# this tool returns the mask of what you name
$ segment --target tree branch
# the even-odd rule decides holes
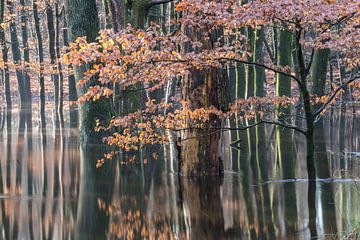
[[[360,73],[359,73],[352,78],[347,81],[338,87],[321,107],[313,114],[315,119],[319,116],[324,109],[329,105],[336,96],[338,92],[346,86],[350,84],[360,78]],[[315,120],[317,121],[319,120]]]

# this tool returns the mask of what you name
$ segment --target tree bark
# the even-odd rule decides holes
[[[292,137],[293,131],[290,129],[284,129],[283,127],[277,126],[276,129],[277,150],[278,158],[279,162],[282,169],[283,177],[286,178],[291,178],[295,177],[295,165],[294,161],[293,136]],[[277,65],[284,67],[290,67],[292,64],[291,45],[292,47],[292,35],[289,31],[281,30],[277,32],[278,51],[277,58]],[[282,74],[276,74],[276,96],[284,96],[291,97],[291,78]],[[290,117],[291,113],[290,106],[286,107],[279,106],[276,107],[276,113],[279,121],[291,121]]]
[[[213,130],[199,129],[192,129],[189,123],[189,129],[181,131],[181,151],[179,169],[181,175],[190,176],[220,175],[221,169],[221,162],[219,153],[220,139],[220,132],[213,132]],[[206,108],[212,106],[222,110],[226,110],[228,103],[228,97],[226,94],[228,91],[228,83],[226,70],[192,70],[187,76],[183,77],[180,85],[181,91],[181,98],[189,103],[190,109]],[[202,42],[204,49],[210,49],[222,31],[218,30],[211,33],[209,40],[205,40],[204,33],[200,33],[183,26],[182,32],[192,38]],[[217,128],[221,126],[221,119],[215,115],[210,115],[209,120],[206,124],[209,127]],[[184,44],[183,51],[186,52],[197,51],[187,44]]]
[[[14,63],[15,64],[19,65],[21,61],[21,57],[20,46],[18,39],[17,30],[16,26],[15,19],[12,19],[10,23],[10,28],[9,26],[11,42],[12,56]],[[21,108],[27,107],[26,106],[27,99],[26,96],[25,85],[23,75],[18,66],[16,69],[16,74],[18,85],[18,92],[19,90]],[[15,15],[14,2],[7,0],[6,3],[8,10],[10,15]]]
[[[96,5],[96,0],[65,0],[65,6],[70,40],[72,41],[81,36],[87,36],[87,41],[91,42],[95,41],[99,31],[99,24],[98,13]],[[93,131],[94,130],[97,118],[102,123],[107,122],[111,117],[109,100],[102,98],[94,102],[94,101],[84,102],[80,107],[80,132],[83,143],[97,143],[102,140],[103,133]],[[79,67],[74,68],[75,77],[77,81],[81,79],[84,73],[90,66],[83,65]],[[81,88],[78,89],[79,94],[86,93],[89,87],[98,84],[97,80],[93,78]]]
[[[0,27],[0,41],[2,54],[4,63],[4,67],[2,71],[2,76],[4,84],[5,90],[5,96],[7,108],[7,110],[10,110],[12,106],[11,98],[10,77],[8,65],[8,48],[6,42],[6,37],[4,28]],[[1,25],[4,21],[5,4],[5,0],[0,0],[0,23]]]
[[[40,65],[40,69],[38,79],[39,77],[39,82],[40,90],[39,88],[40,94],[40,107],[41,125],[43,128],[46,126],[45,115],[45,80],[43,71],[44,57],[43,40],[41,31],[40,22],[38,11],[38,2],[37,0],[33,0],[33,7],[32,5],[33,11],[33,15],[35,27],[35,30],[37,41],[38,61]]]
[[[48,48],[49,46],[50,60],[52,67],[52,69],[54,72],[51,76],[54,86],[54,97],[55,109],[56,113],[59,107],[59,76],[57,67],[56,46],[56,32],[54,22],[54,14],[52,6],[51,7],[50,2],[47,6],[46,10],[47,22],[48,33],[49,43]]]

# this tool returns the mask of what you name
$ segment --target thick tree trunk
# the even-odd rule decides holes
[[[96,0],[65,0],[65,7],[68,25],[70,40],[72,41],[81,36],[86,36],[89,42],[95,41],[99,31],[99,22],[96,4]],[[102,140],[103,134],[94,131],[96,118],[103,123],[108,121],[111,117],[110,110],[110,105],[107,99],[102,98],[98,100],[86,102],[80,106],[80,120],[81,138],[84,143],[97,143]],[[81,79],[83,75],[83,73],[89,66],[82,65],[84,66],[74,68],[75,76],[77,81]],[[98,84],[97,79],[93,79],[78,90],[79,94],[86,93],[89,87]]]
[[[214,132],[214,129],[192,129],[190,124],[189,129],[181,131],[181,152],[179,168],[181,175],[192,176],[219,175],[222,169],[221,165],[221,161],[219,153],[220,139],[220,132]],[[190,109],[204,108],[213,106],[224,111],[228,106],[228,83],[226,70],[213,70],[192,70],[189,75],[184,77],[181,82],[181,95],[182,99],[188,102]],[[222,31],[213,32],[209,40],[206,40],[202,33],[196,32],[183,25],[183,30],[185,34],[203,43],[203,48],[210,49],[218,38],[218,34]],[[209,128],[217,128],[221,127],[221,120],[218,116],[210,115],[209,121],[204,125]],[[195,51],[187,43],[183,47],[183,52],[188,52]]]
[[[37,40],[38,60],[38,61],[40,65],[40,70],[38,78],[39,78],[39,82],[40,90],[39,88],[40,94],[40,109],[41,121],[41,125],[43,128],[46,126],[45,115],[45,80],[43,71],[44,57],[43,45],[42,41],[43,41],[40,24],[40,21],[38,11],[38,2],[37,0],[33,0],[33,15],[35,27],[35,31]]]

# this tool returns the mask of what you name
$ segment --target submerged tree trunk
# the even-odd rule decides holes
[[[181,152],[179,169],[181,175],[192,176],[219,175],[221,171],[221,161],[219,153],[220,139],[220,132],[213,129],[192,129],[189,124],[189,129],[181,131]],[[226,70],[220,70],[211,69],[207,70],[193,70],[181,80],[181,98],[188,102],[190,109],[206,108],[212,106],[225,111],[228,105],[227,87],[228,83]],[[220,30],[212,32],[209,40],[205,40],[205,37],[201,34],[192,30],[185,26],[183,30],[186,35],[193,37],[202,42],[205,49],[210,49],[218,38]],[[208,128],[217,128],[221,127],[221,119],[215,115],[210,115],[209,120],[206,124]],[[189,52],[194,51],[190,45],[186,44],[182,47],[184,52]]]
[[[65,0],[65,7],[68,25],[70,40],[73,41],[78,37],[82,36],[86,36],[88,41],[91,42],[95,41],[99,31],[99,22],[96,4],[96,0]],[[97,118],[102,123],[106,122],[111,118],[110,109],[110,105],[108,99],[100,98],[99,100],[86,102],[80,106],[80,122],[81,138],[84,143],[97,143],[102,140],[103,134],[95,131],[94,130]],[[82,78],[84,71],[90,67],[83,64],[83,66],[74,68],[75,77],[77,81]],[[82,88],[78,89],[79,94],[86,93],[89,87],[98,84],[97,80],[93,78],[86,84]]]
[[[40,105],[41,125],[42,129],[46,126],[46,122],[44,117],[45,115],[45,80],[43,70],[45,69],[43,68],[44,60],[43,44],[42,42],[43,40],[40,25],[40,21],[38,11],[38,2],[37,0],[33,0],[33,13],[35,28],[35,30],[37,41],[38,61],[40,66],[39,77],[38,75],[40,90],[39,88],[40,96]]]

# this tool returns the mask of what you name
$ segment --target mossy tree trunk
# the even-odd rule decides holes
[[[293,178],[295,174],[295,170],[293,142],[293,132],[291,129],[287,129],[277,125],[276,130],[277,153],[282,172],[284,178]],[[292,57],[291,53],[292,49],[292,35],[289,31],[285,30],[281,30],[277,32],[278,36],[277,37],[278,47],[277,62],[277,66],[290,67],[292,64]],[[276,96],[284,96],[291,97],[291,78],[282,74],[276,74]],[[291,121],[290,114],[291,116],[291,110],[290,106],[286,107],[279,106],[276,107],[276,113],[279,121],[283,122],[287,122]]]
[[[96,4],[96,0],[65,0],[65,6],[70,40],[72,41],[81,36],[86,36],[89,42],[95,41],[99,31],[99,24],[98,13]],[[103,135],[102,133],[96,132],[94,130],[97,118],[102,123],[106,122],[111,118],[110,105],[107,99],[102,98],[98,100],[86,102],[80,106],[80,122],[81,138],[84,143],[97,143],[102,140]],[[74,67],[75,77],[77,81],[82,78],[83,74],[90,66],[83,65],[79,67]],[[93,78],[81,88],[78,89],[78,93],[82,94],[86,92],[90,86],[97,85],[98,83],[97,79]]]

